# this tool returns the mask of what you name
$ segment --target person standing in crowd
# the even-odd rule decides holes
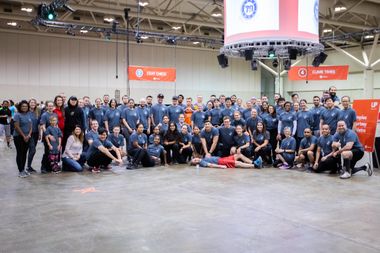
[[[341,101],[343,108],[340,112],[339,116],[339,120],[342,120],[346,122],[347,128],[355,131],[356,129],[356,112],[351,108],[350,103],[350,97],[348,96],[343,96],[341,100]]]
[[[80,125],[77,125],[71,135],[68,137],[65,150],[62,155],[62,170],[66,171],[77,172],[82,172],[85,161],[86,161],[85,156],[82,152],[83,150],[84,134],[82,130]]]
[[[294,102],[292,108],[291,112],[292,111],[296,116],[298,112],[299,112],[300,108],[300,103],[298,102]]]
[[[59,166],[60,156],[62,149],[62,133],[58,126],[58,121],[56,117],[51,115],[50,120],[50,126],[46,129],[45,134],[45,140],[49,148],[48,161],[49,159],[50,166],[53,172],[56,173],[60,173],[61,171],[61,167]]]
[[[141,98],[140,101],[140,105],[136,108],[138,114],[139,120],[139,122],[143,124],[144,128],[144,133],[147,135],[149,135],[151,130],[150,113],[150,109],[147,108],[146,104],[146,100],[143,98]]]
[[[276,112],[278,116],[279,117],[283,112],[284,114],[285,110],[284,106],[286,101],[285,98],[281,97],[278,100],[278,101],[275,107],[276,108]]]
[[[242,116],[245,109],[243,106],[243,100],[241,98],[237,98],[236,105],[236,110],[240,112],[240,113]]]
[[[85,138],[86,141],[88,145],[88,146],[87,148],[85,144],[84,147],[84,151],[87,151],[88,148],[90,146],[92,145],[93,141],[97,140],[99,137],[98,131],[99,127],[97,120],[92,120],[91,123],[91,129],[86,133]]]
[[[314,96],[313,98],[313,102],[314,106],[310,111],[311,115],[312,114],[313,119],[312,123],[313,122],[311,127],[315,136],[318,137],[320,136],[320,117],[323,112],[325,109],[325,107],[321,105],[320,100],[321,99],[317,96]]]
[[[325,124],[322,127],[321,131],[321,135],[318,139],[317,145],[316,158],[313,167],[314,172],[317,173],[321,173],[325,171],[330,171],[330,174],[336,174],[338,169],[336,159],[332,156],[333,154],[332,144],[333,142],[333,137],[330,133],[329,125]]]
[[[224,118],[225,116],[229,116],[232,120],[234,111],[232,107],[232,102],[230,97],[227,97],[225,100],[225,107],[221,112],[221,117]]]
[[[194,111],[194,109],[192,103],[192,99],[193,98],[189,97],[187,98],[186,99],[186,107],[184,109],[185,122],[189,125],[191,125],[191,118]]]
[[[320,117],[320,129],[323,124],[328,124],[330,128],[331,134],[334,135],[336,131],[337,127],[337,123],[339,118],[340,112],[340,110],[336,107],[334,105],[333,101],[331,97],[327,98],[326,97],[325,103],[326,101],[326,110],[323,111]]]
[[[276,154],[275,151],[277,144],[277,140],[278,120],[276,110],[274,106],[273,105],[269,105],[268,108],[268,114],[264,114],[263,121],[267,131],[269,132],[270,136],[269,142],[271,146],[272,150],[272,158],[273,162],[276,158]]]
[[[184,113],[184,111],[182,107],[178,105],[178,98],[177,96],[173,96],[172,99],[172,105],[170,105],[167,109],[168,114],[170,122],[178,123],[178,121],[179,115]]]
[[[257,110],[253,108],[251,111],[251,117],[247,119],[246,123],[246,127],[249,134],[252,140],[252,134],[256,129],[257,123],[262,121],[261,117],[258,116],[258,114]]]
[[[196,99],[196,102],[194,103],[194,107],[196,111],[198,107],[200,107],[204,109],[205,108],[206,108],[205,104],[203,102],[203,96],[199,95],[198,95]]]
[[[201,129],[203,129],[205,120],[206,120],[206,114],[203,110],[203,108],[199,105],[196,110],[192,115],[191,118],[191,128],[194,129],[194,126],[198,126]]]
[[[163,142],[166,153],[167,161],[169,164],[173,163],[175,164],[179,162],[179,147],[180,135],[174,122],[170,122],[169,124],[169,128],[165,135],[164,134]]]
[[[269,142],[270,138],[270,134],[266,129],[266,125],[262,122],[258,122],[256,128],[256,129],[252,134],[252,140],[251,138],[252,145],[252,149],[254,157],[255,164],[259,167],[261,167],[263,161],[267,164],[272,164],[271,154],[271,150],[272,148]]]
[[[297,119],[294,113],[291,112],[291,103],[289,102],[285,102],[284,106],[285,110],[279,117],[278,130],[277,140],[281,140],[285,137],[283,133],[284,133],[284,129],[287,127],[289,128],[291,132],[291,136],[294,136],[296,132],[297,128]]]
[[[274,101],[274,105],[277,105],[278,103],[279,98],[281,98],[281,94],[277,93],[274,93],[274,97],[273,95]]]
[[[146,96],[146,105],[149,110],[150,111],[153,105],[152,103],[153,99],[154,98],[150,95]]]
[[[269,105],[268,102],[264,101],[264,103],[263,101],[260,109],[260,116],[261,118],[265,117],[266,114],[268,114],[268,109]]]
[[[99,127],[104,128],[104,114],[105,114],[104,110],[101,106],[101,100],[100,98],[96,98],[95,101],[95,106],[91,109],[89,113],[90,125],[91,126],[92,121],[95,120],[98,122],[99,126]]]
[[[161,123],[164,115],[167,115],[167,109],[165,105],[163,103],[164,95],[160,93],[160,94],[157,95],[157,102],[156,104],[152,106],[151,111],[150,109],[152,126],[153,127]]]
[[[203,155],[203,150],[202,145],[200,132],[200,128],[197,126],[196,125],[193,129],[192,138],[192,143],[193,157],[202,157]]]
[[[27,172],[31,173],[35,173],[37,172],[32,166],[33,159],[36,152],[37,144],[39,139],[41,139],[40,135],[39,122],[41,114],[40,115],[40,110],[37,105],[37,100],[33,98],[29,100],[29,107],[30,109],[29,114],[32,121],[32,133],[31,138],[29,142],[29,149],[27,163]]]
[[[212,125],[210,121],[205,121],[204,129],[201,132],[201,141],[204,153],[206,157],[208,157],[212,155],[216,155],[218,151],[218,147],[219,131],[215,128]]]
[[[189,125],[185,123],[185,118],[184,114],[180,114],[178,118],[178,123],[176,123],[177,127],[177,129],[182,129],[183,126],[186,126],[189,133],[191,132],[191,129],[190,125]]]
[[[115,125],[112,130],[111,132],[112,133],[108,135],[107,140],[111,142],[115,148],[116,147],[119,151],[119,152],[122,158],[126,156],[127,154],[125,150],[124,149],[125,143],[124,138],[121,134],[120,135],[121,129],[119,125]]]
[[[241,118],[241,116],[240,112],[236,110],[233,114],[233,120],[231,124],[235,127],[239,125],[242,126],[243,130],[244,132],[246,128],[246,122],[245,120]]]
[[[84,114],[84,119],[85,131],[89,130],[90,128],[89,117],[89,113],[92,108],[92,106],[90,102],[90,98],[89,96],[85,96],[84,95],[83,100],[84,105],[82,109]]]
[[[313,117],[311,113],[307,109],[307,102],[305,99],[301,99],[300,104],[301,110],[298,111],[296,115],[297,121],[297,129],[296,133],[297,149],[298,149],[300,143],[304,136],[304,129],[308,128],[312,129],[311,128],[313,124]]]
[[[161,139],[159,135],[155,135],[153,139],[153,143],[150,144],[147,149],[148,154],[153,162],[157,165],[163,164],[166,166],[168,166],[168,164],[166,160],[166,153],[163,146],[161,144]]]
[[[109,108],[109,106],[110,96],[108,94],[104,94],[106,95],[103,95],[103,102],[102,107],[104,111],[105,114]]]
[[[225,109],[225,102],[226,96],[224,95],[220,95],[219,98],[220,103],[220,107],[222,110]]]
[[[65,98],[67,98],[64,92],[62,92],[57,96],[60,96],[62,99],[63,106],[65,107],[67,105],[66,101],[67,103],[67,99]]]
[[[156,164],[155,163],[151,158],[147,150],[148,145],[147,144],[147,137],[143,132],[144,129],[143,124],[139,123],[138,125],[137,123],[137,130],[130,135],[128,146],[128,154],[129,154],[133,157],[132,161],[126,168],[126,169],[131,170],[138,169],[138,165],[141,163],[144,167],[152,167]]]
[[[5,133],[5,138],[7,143],[7,147],[10,149],[12,148],[10,143],[11,141],[11,128],[10,124],[12,117],[12,113],[10,109],[9,108],[9,101],[5,100],[4,100],[1,108],[0,109],[0,134]]]
[[[251,116],[252,104],[250,100],[249,99],[246,103],[246,107],[243,111],[242,116],[243,114],[243,119],[247,121]]]
[[[212,125],[216,127],[220,125],[222,119],[221,118],[221,112],[219,99],[215,99],[214,102],[214,108],[210,111],[208,119],[211,123]]]
[[[116,108],[122,113],[127,107],[128,109],[128,105],[129,97],[127,95],[123,95],[122,98],[122,103]]]
[[[107,130],[103,128],[99,128],[98,133],[99,135],[97,139],[93,141],[88,150],[86,156],[87,163],[91,168],[92,173],[97,173],[101,172],[100,167],[104,167],[105,168],[110,169],[110,162],[115,161],[120,167],[123,163],[119,150],[114,146],[113,146],[111,142],[107,140]]]
[[[259,115],[260,111],[260,105],[258,105],[257,100],[257,98],[255,97],[251,97],[250,101],[252,106],[252,109],[256,109],[256,110]]]
[[[285,127],[283,131],[284,131],[284,135],[285,137],[281,142],[280,148],[276,148],[276,160],[274,164],[273,163],[274,167],[278,167],[281,169],[290,169],[293,165],[295,157],[296,147],[296,141],[291,135],[292,131],[290,127]]]
[[[237,125],[236,127],[235,125],[235,134],[233,138],[234,139],[234,143],[230,150],[230,154],[240,154],[240,153],[247,157],[251,157],[252,155],[251,142],[249,135],[245,134],[242,126],[241,125]]]
[[[157,125],[159,127],[160,131],[161,139],[163,139],[165,135],[169,128],[169,117],[166,115],[164,115],[162,121],[162,122]]]
[[[315,160],[315,153],[317,145],[317,137],[313,136],[312,133],[311,128],[308,127],[304,129],[304,138],[301,140],[298,152],[298,156],[294,160],[298,163],[297,168],[306,167],[307,172],[312,172],[313,170],[312,166],[313,167]]]
[[[337,122],[337,132],[334,134],[332,147],[334,151],[333,156],[338,160],[341,155],[343,159],[343,172],[340,176],[341,179],[348,179],[354,174],[362,170],[367,172],[370,177],[373,172],[371,167],[368,162],[363,166],[359,167],[355,167],[356,163],[364,156],[364,149],[358,138],[357,134],[352,130],[347,128],[347,124],[342,120]]]
[[[41,173],[44,174],[50,171],[51,171],[51,169],[48,156],[49,154],[49,148],[47,143],[45,139],[45,133],[47,129],[50,125],[50,118],[53,116],[58,118],[57,114],[54,113],[54,104],[52,101],[48,101],[47,100],[46,105],[47,110],[41,115],[40,124],[40,132],[39,136],[41,136],[42,141],[44,145],[44,151],[41,162]]]
[[[332,99],[334,104],[334,106],[337,106],[335,107],[339,106],[340,102],[340,100],[338,96],[336,95],[337,89],[335,86],[331,86],[328,91],[329,95]]]
[[[294,105],[294,104],[299,102],[299,95],[296,93],[295,93],[291,95],[292,103],[292,105]],[[293,110],[293,106],[292,107]]]
[[[206,105],[206,107],[204,111],[205,111],[206,119],[208,119],[209,121],[211,111],[214,107],[214,103],[212,101],[208,101]]]
[[[54,100],[54,105],[55,107],[53,112],[57,115],[58,122],[58,126],[62,133],[64,133],[65,116],[65,112],[64,108],[66,100],[65,98],[65,101],[61,95],[57,95]]]
[[[231,153],[231,149],[234,145],[235,139],[234,141],[235,131],[235,127],[232,127],[231,124],[230,118],[226,115],[223,120],[223,125],[221,125],[218,129],[219,133],[218,146],[218,156],[223,157],[229,156]]]
[[[190,133],[188,132],[188,128],[185,124],[183,127],[182,125],[181,131],[179,135],[180,136],[179,141],[179,153],[178,162],[181,164],[185,163],[189,160],[191,159],[192,153],[192,137]]]
[[[107,133],[112,133],[113,130],[115,126],[119,126],[120,125],[121,117],[121,112],[118,108],[117,110],[117,103],[116,99],[111,99],[109,103],[109,107],[104,116],[104,121],[105,129],[109,132]]]
[[[85,129],[85,125],[83,119],[84,119],[84,115],[83,111],[78,105],[78,101],[77,97],[73,96],[71,96],[68,101],[68,104],[65,110],[64,116],[65,115],[64,129],[62,141],[62,152],[64,151],[66,144],[67,139],[72,133],[77,125],[81,126],[82,129]]]
[[[133,99],[131,97],[128,102],[128,108],[124,109],[125,110],[121,113],[121,117],[123,125],[125,128],[127,132],[123,133],[124,136],[126,140],[126,143],[128,143],[128,139],[131,134],[136,130],[137,125],[139,122],[139,116],[137,110],[134,108],[135,104]]]
[[[218,168],[222,169],[231,168],[255,168],[255,166],[250,159],[241,154],[235,154],[227,157],[210,156],[202,158],[198,158],[198,157],[192,159],[191,161],[191,165],[200,165],[201,167]]]
[[[33,128],[33,124],[29,114],[29,105],[26,100],[22,100],[18,105],[17,109],[18,113],[15,113],[14,120],[15,127],[14,138],[14,143],[16,150],[16,161],[19,172],[19,177],[25,178],[30,175],[25,169],[26,162],[27,158],[27,154],[30,146],[29,143],[31,139]]]
[[[181,94],[179,94],[178,97],[178,104],[181,108],[182,106],[183,111],[186,107],[186,104],[184,102],[184,96]]]

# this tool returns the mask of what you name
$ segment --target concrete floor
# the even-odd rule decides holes
[[[161,167],[131,171],[121,168],[95,175],[88,173],[62,173],[58,175],[34,175],[25,179],[18,179],[14,151],[9,151],[0,142],[0,252],[103,252],[161,252],[165,253],[230,252],[322,252],[380,252],[380,178],[377,173],[370,178],[363,172],[346,181],[325,174],[320,175],[274,169],[251,170],[231,169],[226,170],[200,169],[199,174],[194,167],[178,166],[167,168]],[[33,167],[40,169],[41,144]]]

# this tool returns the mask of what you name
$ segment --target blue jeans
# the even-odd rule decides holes
[[[67,171],[78,172],[82,172],[83,170],[83,166],[85,162],[85,156],[82,154],[79,160],[77,161],[73,159],[66,157],[62,158],[63,170]]]

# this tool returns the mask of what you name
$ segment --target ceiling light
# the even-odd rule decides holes
[[[145,35],[146,36],[141,36],[141,39],[145,39],[144,40],[149,38],[149,37]]]
[[[173,24],[172,29],[177,30],[181,29],[182,26],[178,24],[176,25],[174,25]]]
[[[365,34],[364,39],[373,39],[374,37],[374,35],[370,35],[372,34],[368,35],[366,35]]]
[[[147,0],[139,0],[138,4],[143,7],[147,6],[148,4],[149,6],[149,1]]]
[[[196,45],[200,43],[199,41],[194,41],[193,44]]]
[[[17,26],[17,22],[13,21],[9,22],[7,22],[8,27],[9,26],[13,26],[13,27]]]
[[[105,16],[104,18],[104,22],[105,21],[110,23],[114,21],[116,19],[112,16]]]
[[[334,11],[337,12],[342,12],[347,10],[347,7],[339,0],[338,0],[334,6]]]
[[[33,11],[33,7],[31,6],[22,6],[21,8],[21,12],[22,11],[30,13]]]
[[[213,11],[211,12],[211,16],[216,17],[221,17],[222,15],[222,13],[220,9],[221,8],[215,7]]]
[[[332,29],[328,28],[327,28],[323,30],[323,33],[331,33],[332,31]]]
[[[88,33],[88,30],[80,30],[80,34],[81,33],[85,34]]]

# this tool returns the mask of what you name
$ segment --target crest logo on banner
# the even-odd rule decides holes
[[[141,69],[137,69],[136,72],[136,76],[140,78],[144,75],[144,71]]]
[[[243,3],[241,10],[242,16],[246,19],[248,20],[253,18],[255,15],[257,11],[257,4],[255,0],[245,0]]]
[[[316,0],[314,6],[314,17],[316,21],[319,21],[319,0]]]

